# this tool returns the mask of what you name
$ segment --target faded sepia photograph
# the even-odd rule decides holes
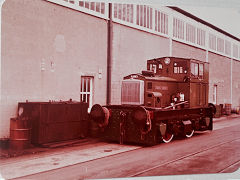
[[[173,1],[149,0],[95,0],[91,1],[71,0],[0,0],[1,10],[0,47],[0,180],[14,179],[19,180],[37,180],[126,179],[225,179],[237,180],[240,176],[240,35],[240,2],[233,0],[226,1],[196,2],[192,0]]]

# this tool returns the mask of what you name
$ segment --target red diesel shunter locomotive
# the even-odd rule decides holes
[[[212,118],[215,112],[215,106],[208,103],[209,76],[208,63],[193,59],[180,58],[174,57],[163,57],[147,61],[147,70],[137,74],[133,74],[126,76],[122,82],[121,91],[121,105],[111,105],[103,106],[96,104],[91,108],[90,117],[95,123],[97,123],[103,138],[110,141],[118,141],[121,143],[135,143],[147,145],[153,145],[162,141],[166,143],[170,142],[176,134],[190,138],[194,133],[194,131],[199,131],[212,130],[213,126]]]

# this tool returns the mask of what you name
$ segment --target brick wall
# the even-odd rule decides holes
[[[112,80],[112,93],[111,104],[121,104],[121,82],[124,76],[134,73],[139,73],[143,70],[146,70],[147,66],[147,59],[150,59],[169,55],[169,39],[158,36],[138,30],[114,23],[113,30],[113,57]]]
[[[216,85],[217,85],[217,104],[220,104],[231,103],[231,61],[229,58],[222,56],[209,52],[208,58],[209,60],[209,80],[210,78],[209,87],[209,101],[212,102],[213,100],[213,86]]]
[[[71,99],[80,101],[80,79],[81,75],[89,75],[94,76],[94,103],[106,104],[106,86],[107,32],[107,23],[105,20],[98,18],[76,11],[41,0],[31,0],[12,1],[8,0],[3,4],[2,11],[2,55],[1,59],[2,69],[1,103],[0,130],[0,138],[9,136],[9,126],[10,118],[16,116],[17,106],[17,102],[27,100],[32,101],[67,100]],[[102,79],[98,78],[99,70],[102,71]],[[44,68],[43,72],[40,68]]]
[[[188,58],[192,58],[204,61],[206,61],[206,51],[199,48],[194,47],[189,45],[184,44],[179,42],[173,41],[172,46],[172,56],[179,57]]]
[[[233,107],[240,106],[240,70],[239,72],[240,68],[240,62],[235,60],[233,60],[232,63],[232,67],[233,77],[232,75],[233,83],[233,89],[232,87],[233,94],[233,98],[232,103]]]

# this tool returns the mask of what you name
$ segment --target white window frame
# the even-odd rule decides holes
[[[93,83],[94,77],[92,76],[81,76],[80,85],[80,100],[81,102],[85,102],[90,103],[89,104],[88,108],[88,112],[90,112],[90,110],[93,104]],[[89,83],[89,90],[88,87],[88,81]],[[88,94],[89,96],[89,102],[88,101]],[[86,88],[84,87],[85,85],[86,84]],[[84,100],[84,95],[85,97],[85,101]],[[86,80],[86,83],[83,83],[85,82]]]
[[[199,63],[193,62],[191,62],[191,73],[194,77],[198,77],[199,75]]]
[[[160,33],[165,34],[167,35],[168,33],[168,15],[157,9],[156,8],[154,12],[155,20],[155,25],[154,29],[155,31]]]
[[[173,36],[174,38],[183,40],[185,39],[184,35],[185,36],[184,34],[185,30],[185,22],[181,19],[174,17],[173,18]]]
[[[197,28],[197,33],[196,37],[197,35],[196,39],[197,37],[196,43],[201,46],[205,47],[206,35],[206,31],[200,28]]]
[[[141,29],[142,28],[150,30],[152,30],[153,26],[153,18],[151,18],[153,13],[153,8],[151,6],[138,4],[135,7],[136,10],[135,11],[136,15],[135,13],[136,23],[136,27]]]
[[[105,3],[102,5],[106,7],[104,7],[104,11],[103,15],[101,12],[101,8],[102,4],[100,4],[100,12],[97,12],[96,9],[96,3],[98,3],[99,2],[89,1],[84,1],[84,5],[85,7],[85,2],[89,3],[89,8],[86,8],[79,5],[79,1],[82,1],[80,0],[45,0],[56,4],[59,4],[66,7],[89,14],[105,19],[108,19],[108,3],[107,3],[103,1],[100,3]],[[95,5],[94,10],[91,10],[91,4],[90,4],[91,2],[95,3]]]
[[[212,50],[216,51],[217,49],[217,39],[216,35],[209,33],[209,48]]]
[[[217,37],[217,51],[223,53],[224,53],[224,39],[219,37]]]
[[[218,85],[214,84],[213,89],[213,104],[217,105],[215,104],[217,104],[217,86]]]
[[[230,55],[231,55],[231,42],[229,40],[225,40],[225,54]]]
[[[234,42],[233,44],[233,56],[234,58],[238,58],[238,47]]]
[[[126,23],[133,23],[134,13],[134,8],[133,4],[127,4],[117,3],[113,3],[113,18],[114,20],[117,19],[123,23],[123,24]]]
[[[190,42],[195,44],[196,42],[196,27],[193,25],[189,23],[186,23],[186,41]]]

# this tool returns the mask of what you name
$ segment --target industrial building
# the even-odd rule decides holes
[[[66,101],[70,99],[78,101],[87,101],[90,109],[93,104],[121,104],[121,80],[128,74],[141,72],[146,69],[146,60],[166,56],[170,56],[197,59],[209,63],[209,75],[210,79],[209,90],[209,102],[216,104],[232,104],[232,108],[240,106],[240,78],[239,74],[240,64],[240,39],[205,21],[179,8],[173,7],[164,7],[155,5],[110,3],[73,0],[5,0],[2,6],[1,23],[0,95],[0,139],[8,138],[10,118],[17,116],[17,108],[18,102],[33,101]]]

